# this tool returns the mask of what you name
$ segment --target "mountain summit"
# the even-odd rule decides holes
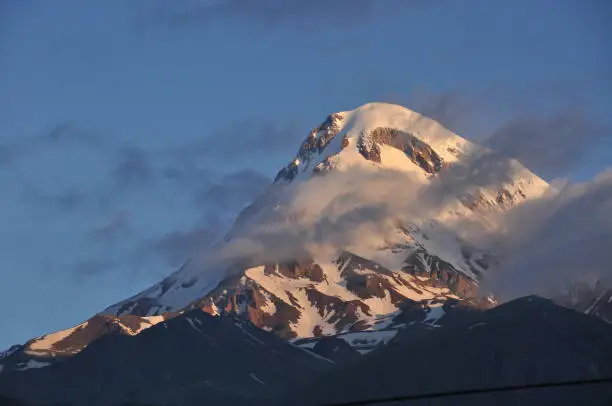
[[[382,103],[370,103],[351,111],[341,112],[332,114],[319,126],[312,130],[302,144],[295,159],[279,172],[275,181],[290,181],[302,174],[307,177],[312,174],[335,168],[345,169],[357,165],[375,163],[382,167],[411,171],[421,175],[439,172],[445,162],[455,162],[466,154],[475,151],[477,147],[446,129],[436,122],[398,105]]]

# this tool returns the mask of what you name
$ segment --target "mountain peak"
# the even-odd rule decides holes
[[[297,178],[308,177],[312,174],[320,174],[334,168],[344,169],[355,166],[367,167],[378,166],[404,171],[415,172],[422,176],[430,176],[441,170],[445,163],[452,163],[480,148],[460,137],[433,120],[400,105],[372,101],[353,110],[334,113],[330,115],[318,126],[312,129],[302,143],[295,158],[277,174],[275,183],[292,181]]]

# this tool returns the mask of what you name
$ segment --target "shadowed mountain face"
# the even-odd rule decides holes
[[[70,359],[48,367],[0,375],[0,393],[34,404],[99,405],[190,405],[212,404],[235,405],[320,405],[417,394],[608,377],[612,376],[612,326],[597,318],[558,306],[547,300],[533,296],[516,300],[486,311],[459,302],[448,310],[442,322],[435,324],[413,323],[398,331],[385,346],[362,357],[341,337],[322,337],[308,350],[301,349],[236,318],[210,316],[199,310],[189,312],[150,328],[136,336],[106,335]],[[612,398],[612,385],[599,385],[586,388],[558,388],[465,396],[405,404],[434,405],[574,405],[607,405]],[[334,364],[315,353],[335,359]],[[406,315],[415,309],[405,308]]]
[[[612,323],[612,289],[610,289],[604,284],[599,282],[593,285],[585,284],[576,284],[564,294],[557,298],[558,302],[568,307],[574,308],[584,313],[596,316],[609,323]]]
[[[304,399],[290,399],[293,405],[328,404],[397,396],[505,386],[612,377],[612,326],[596,318],[558,306],[547,300],[533,296],[513,301],[484,312],[468,308],[448,316],[444,327],[434,328],[418,325],[404,329],[385,347],[353,363],[340,367],[317,379],[313,384],[303,389]],[[405,404],[458,405],[537,405],[544,404],[567,405],[605,405],[612,400],[612,384],[579,388],[560,388],[467,396]]]
[[[134,336],[162,321],[176,316],[176,314],[167,313],[162,316],[144,317],[132,315],[124,315],[116,317],[104,315],[97,315],[74,327],[32,339],[23,345],[15,346],[0,356],[0,372],[23,371],[30,369],[46,367],[55,363],[64,361],[80,352],[93,342],[107,335],[119,335]]]
[[[333,365],[330,361],[318,357],[249,324],[232,318],[213,317],[199,310],[194,310],[150,328],[135,336],[116,334],[105,335],[71,358],[47,367],[0,374],[0,392],[35,404],[112,405],[127,402],[158,404],[192,404],[199,401],[211,401],[237,405],[255,396],[265,396],[279,391],[288,384],[296,384]]]
[[[28,406],[27,404],[17,399],[8,397],[0,396],[0,405],[7,406]]]

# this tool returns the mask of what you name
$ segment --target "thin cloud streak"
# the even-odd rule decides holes
[[[496,270],[485,281],[487,287],[504,299],[508,299],[533,293],[551,297],[559,296],[573,285],[581,283],[593,284],[599,282],[612,288],[612,252],[609,245],[612,240],[612,167],[600,174],[591,181],[573,184],[569,183],[560,188],[559,192],[526,204],[507,215],[503,235],[505,239],[506,251],[501,268]]]
[[[490,148],[497,151],[506,156],[514,158],[541,175],[549,178],[566,173],[587,160],[589,152],[602,147],[602,143],[612,135],[610,131],[597,123],[596,119],[590,117],[578,108],[560,110],[547,117],[526,117],[518,118],[506,124],[492,135],[484,144]]]
[[[222,151],[234,150],[237,157],[259,150],[264,155],[266,150],[279,151],[278,147],[292,143],[281,140],[287,135],[287,131],[256,120],[240,120],[233,125],[210,134],[206,139],[213,146],[219,146],[218,150],[199,149],[192,146],[143,149],[95,131],[89,131],[70,123],[60,123],[34,136],[11,139],[3,150],[5,176],[12,172],[21,177],[24,167],[33,157],[53,155],[57,157],[55,162],[62,161],[64,152],[68,158],[86,151],[93,152],[102,158],[92,163],[86,159],[79,162],[77,171],[71,171],[69,165],[49,177],[43,165],[36,168],[28,167],[27,175],[20,184],[15,184],[15,198],[46,221],[54,222],[71,222],[88,218],[68,236],[67,244],[79,244],[78,254],[66,260],[74,265],[65,264],[62,269],[71,269],[79,283],[106,273],[128,272],[143,273],[143,263],[151,263],[151,272],[158,276],[160,269],[168,269],[203,250],[228,229],[239,211],[247,205],[271,182],[270,178],[253,169],[243,169],[223,174],[211,159]],[[176,217],[177,211],[185,224],[191,216],[191,226],[170,232],[178,221],[159,227],[155,225],[161,217]],[[32,181],[40,176],[53,179],[54,183]],[[234,142],[236,136],[244,142]],[[265,138],[272,144],[265,146]],[[62,177],[56,184],[55,176]]]
[[[282,25],[292,29],[311,30],[314,24],[320,28],[328,29],[340,26],[345,27],[368,21],[368,19],[379,17],[393,18],[400,12],[427,5],[426,1],[418,0],[388,0],[383,3],[373,0],[263,0],[254,2],[249,0],[215,0],[204,2],[196,2],[192,5],[182,7],[163,5],[156,10],[157,20],[174,27],[200,27],[205,28],[226,20],[241,22],[245,21],[258,23],[263,27],[272,28]]]

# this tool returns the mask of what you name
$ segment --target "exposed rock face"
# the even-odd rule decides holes
[[[359,152],[367,159],[381,164],[381,154],[380,145],[388,145],[401,151],[407,155],[412,162],[429,174],[439,172],[443,167],[443,160],[429,145],[410,133],[387,127],[379,127],[368,133],[363,135],[359,140],[358,147]]]
[[[243,277],[236,277],[225,281],[216,289],[202,299],[189,306],[193,308],[197,307],[211,314],[223,314],[240,316],[247,319],[257,327],[273,332],[283,338],[291,338],[295,336],[290,328],[291,324],[297,323],[300,315],[299,308],[292,303],[288,303],[270,294],[253,280]],[[267,311],[274,308],[273,312]]]
[[[118,309],[117,314],[121,315],[128,314],[140,315],[144,316],[148,314],[152,308],[157,307],[157,303],[155,299],[151,298],[140,298],[133,300],[128,300]]]
[[[448,287],[452,292],[458,296],[468,298],[473,297],[477,295],[477,285],[474,281],[455,269],[451,264],[432,254],[421,248],[417,248],[405,261],[404,270],[426,281],[433,286],[440,287]]]
[[[477,283],[448,263],[422,249],[418,249],[407,255],[402,271],[392,271],[378,263],[345,251],[334,263],[320,264],[313,261],[295,261],[279,264],[269,264],[253,269],[247,269],[244,275],[228,278],[202,299],[196,301],[190,306],[200,308],[212,314],[230,314],[245,318],[257,326],[287,339],[327,335],[376,328],[376,321],[387,314],[399,311],[407,301],[438,299],[441,305],[452,297],[469,297],[477,295]],[[421,313],[412,320],[423,321],[426,315],[422,305],[418,305]]]
[[[340,130],[340,124],[344,118],[341,113],[334,113],[327,117],[325,121],[318,127],[312,130],[307,141],[306,140],[300,149],[299,154],[302,159],[307,160],[314,151],[316,145],[316,152],[321,153],[338,133]],[[315,145],[309,140],[317,138],[316,144]]]
[[[313,157],[322,153],[332,140],[340,131],[340,124],[344,118],[341,113],[334,113],[326,118],[323,123],[311,131],[300,147],[296,158],[285,167],[280,170],[275,179],[274,183],[282,181],[292,181],[298,173],[299,165],[304,165],[304,170],[307,170]],[[343,140],[343,148],[347,145],[346,140]],[[319,166],[317,170],[319,172],[323,169]]]

